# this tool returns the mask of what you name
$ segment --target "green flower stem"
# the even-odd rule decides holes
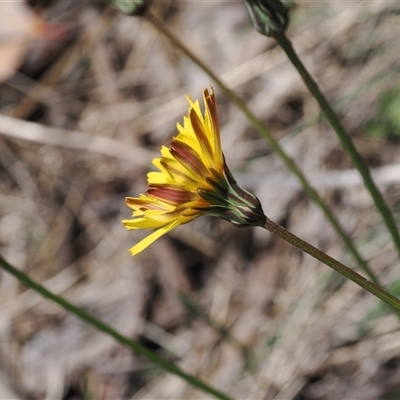
[[[400,257],[400,235],[391,212],[384,200],[382,195],[376,186],[372,178],[368,167],[365,162],[356,149],[351,138],[345,130],[334,111],[305,67],[299,58],[290,41],[284,33],[277,32],[275,36],[277,42],[282,48],[300,75],[307,87],[318,103],[330,124],[337,134],[343,147],[349,155],[362,177],[365,185],[372,197],[376,207],[379,211],[391,235]]]
[[[256,130],[262,134],[268,142],[270,146],[281,159],[289,170],[298,178],[308,195],[321,209],[323,213],[337,233],[342,239],[360,266],[374,283],[379,284],[378,280],[358,251],[353,244],[350,238],[341,227],[338,221],[313,187],[309,183],[305,176],[300,170],[294,162],[285,152],[279,143],[263,125],[261,121],[254,115],[236,93],[227,87],[218,76],[187,47],[166,28],[162,22],[161,22],[149,12],[144,17],[160,32],[164,35],[189,58],[213,79],[223,93],[245,114]]]
[[[366,279],[354,271],[310,244],[304,241],[273,221],[267,218],[264,228],[303,251],[330,267],[345,277],[351,280],[380,299],[392,308],[400,316],[400,300],[388,293],[384,289],[372,282]]]
[[[136,353],[145,357],[158,366],[171,373],[180,377],[191,385],[213,396],[218,399],[225,400],[233,400],[229,396],[215,389],[196,377],[185,372],[171,362],[159,356],[141,344],[124,336],[108,325],[93,316],[89,313],[79,308],[61,297],[50,292],[46,288],[32,280],[28,275],[15,268],[6,261],[0,255],[0,267],[11,274],[26,286],[32,289],[46,298],[56,303],[60,306],[88,324],[93,326],[98,330],[112,337],[118,342],[131,349]]]

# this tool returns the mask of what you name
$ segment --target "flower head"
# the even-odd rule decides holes
[[[226,165],[221,146],[219,127],[216,104],[213,89],[209,92],[206,88],[203,93],[205,109],[204,116],[201,111],[198,99],[194,103],[188,96],[189,108],[188,114],[184,118],[183,125],[177,124],[178,134],[172,141],[169,148],[162,146],[161,151],[161,158],[154,158],[153,163],[160,171],[148,173],[148,190],[137,198],[127,197],[126,202],[127,206],[133,209],[132,219],[122,221],[126,229],[130,230],[139,229],[158,229],[130,249],[132,255],[139,253],[157,239],[179,225],[187,223],[202,215],[211,215],[223,218],[238,226],[262,226],[266,221],[259,201],[256,196],[239,186]]]

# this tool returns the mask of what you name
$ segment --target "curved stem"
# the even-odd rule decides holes
[[[372,282],[366,279],[354,271],[338,261],[296,236],[292,233],[268,218],[266,218],[266,222],[264,228],[303,251],[330,267],[345,277],[351,280],[380,299],[392,308],[400,316],[400,300],[388,293],[384,289]]]
[[[290,41],[284,33],[276,33],[275,36],[277,42],[282,48],[292,63],[299,73],[304,82],[311,93],[320,105],[322,111],[330,124],[337,134],[344,149],[348,153],[363,179],[366,187],[369,191],[372,197],[376,207],[379,211],[392,237],[395,246],[400,257],[400,235],[395,223],[393,216],[382,195],[375,184],[372,178],[368,167],[354,145],[353,141],[345,130],[339,119],[314,80],[299,58]]]
[[[256,130],[260,132],[268,142],[270,146],[274,151],[282,160],[286,166],[299,180],[310,198],[319,206],[323,213],[339,236],[340,236],[356,260],[359,266],[364,270],[371,280],[378,284],[378,280],[356,248],[350,238],[343,229],[336,218],[315,190],[311,185],[292,159],[288,156],[278,142],[246,105],[235,92],[230,89],[214,72],[174,35],[165,28],[164,24],[149,12],[144,16],[155,28],[165,36],[189,58],[211,77],[220,89],[246,116]]]
[[[221,400],[233,400],[229,396],[215,389],[196,377],[185,372],[171,362],[159,356],[141,344],[124,336],[115,330],[110,326],[101,321],[82,309],[74,305],[58,295],[54,294],[38,283],[34,281],[26,274],[12,266],[0,256],[0,267],[11,274],[26,286],[32,289],[46,298],[56,303],[66,310],[93,327],[112,337],[121,344],[131,349],[136,353],[145,357],[155,364],[167,371],[182,378],[191,385]]]

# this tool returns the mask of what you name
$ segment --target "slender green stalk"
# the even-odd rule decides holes
[[[267,218],[264,228],[279,237],[290,243],[299,249],[305,252],[330,267],[377,297],[391,307],[400,316],[400,300],[388,293],[384,289],[372,282],[366,279],[354,271],[310,244],[304,241],[273,221]]]
[[[378,284],[378,280],[358,251],[353,244],[351,239],[345,232],[334,215],[320,197],[316,191],[309,183],[305,176],[300,170],[294,162],[285,152],[279,143],[263,125],[261,121],[250,111],[246,105],[237,94],[227,87],[217,75],[174,35],[155,17],[149,12],[144,16],[154,27],[164,35],[189,58],[211,77],[221,90],[246,116],[258,132],[259,131],[265,138],[271,147],[283,161],[288,169],[299,179],[304,189],[312,200],[320,207],[323,213],[337,233],[342,239],[360,266],[366,273],[372,281]]]
[[[320,90],[317,84],[311,76],[299,58],[290,41],[284,33],[276,32],[275,38],[299,73],[307,87],[317,101],[330,124],[337,134],[345,151],[348,153],[363,179],[366,187],[369,191],[372,197],[376,207],[379,211],[391,235],[400,257],[400,235],[395,223],[393,216],[389,208],[385,202],[382,195],[376,186],[372,178],[368,167],[363,159],[355,147],[352,140],[346,131],[332,108]]]
[[[0,256],[0,267],[11,274],[26,286],[32,289],[46,298],[56,303],[83,321],[110,336],[123,345],[130,348],[136,353],[145,357],[155,364],[167,371],[182,378],[191,385],[213,396],[218,399],[225,400],[233,400],[229,396],[215,389],[196,377],[185,372],[171,362],[159,356],[141,344],[124,336],[108,325],[93,316],[89,313],[79,308],[58,295],[54,294],[38,283],[34,281],[26,274],[12,266]]]

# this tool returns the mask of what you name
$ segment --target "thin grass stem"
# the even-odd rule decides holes
[[[136,353],[143,356],[166,371],[180,377],[192,386],[221,400],[233,400],[228,395],[214,388],[196,377],[185,372],[173,363],[163,358],[139,343],[126,337],[108,325],[82,309],[74,305],[62,297],[55,294],[49,291],[43,286],[31,279],[28,275],[14,267],[0,256],[0,267],[12,275],[29,288],[40,294],[45,298],[54,302],[63,308],[88,324],[94,327],[98,330],[112,337],[118,342],[134,351]]]
[[[382,288],[374,283],[369,281],[359,274],[315,247],[296,236],[294,234],[267,218],[264,228],[279,237],[315,258],[326,265],[330,267],[380,299],[388,305],[400,316],[400,300],[388,293]]]

